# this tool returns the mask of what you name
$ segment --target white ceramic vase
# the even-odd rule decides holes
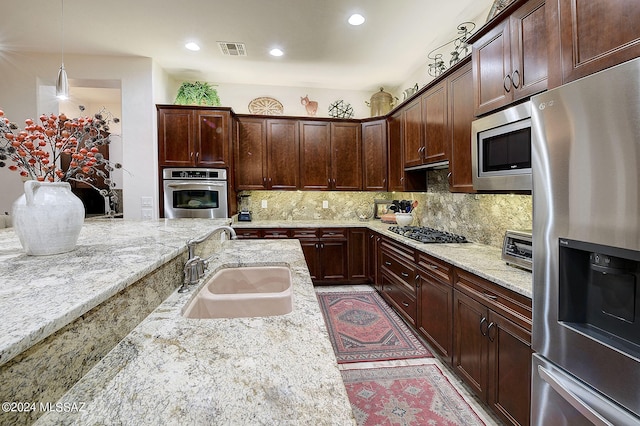
[[[70,183],[64,182],[40,182],[31,180],[24,183],[24,194],[15,201],[12,208],[13,226],[22,246],[28,255],[49,255],[62,253],[74,250],[84,221],[85,211],[82,201],[71,191]]]
[[[413,217],[411,213],[396,213],[395,215],[396,219],[396,223],[401,226],[406,226],[411,225],[413,221]]]

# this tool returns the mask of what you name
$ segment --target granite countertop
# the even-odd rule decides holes
[[[59,400],[58,404],[83,404],[81,412],[67,413],[49,412],[38,420],[37,425],[62,424],[103,424],[107,418],[110,423],[145,424],[165,424],[172,421],[182,424],[341,424],[355,424],[352,412],[303,255],[298,240],[237,240],[225,242],[211,261],[209,271],[201,281],[200,286],[220,268],[251,265],[288,265],[292,271],[294,294],[293,311],[287,315],[255,318],[217,319],[188,319],[181,316],[182,309],[198,291],[195,285],[187,294],[175,292],[139,325],[69,391]]]
[[[329,227],[365,227],[378,232],[385,236],[393,239],[413,248],[447,262],[455,266],[468,271],[497,284],[530,298],[532,297],[532,276],[531,272],[507,265],[501,258],[501,249],[487,245],[474,243],[452,244],[424,244],[396,234],[387,229],[392,225],[383,223],[379,220],[359,221],[341,221],[320,220],[316,221],[271,221],[235,222],[231,225],[235,228],[287,228],[304,227],[308,228]]]
[[[190,238],[204,234],[214,227],[229,223],[228,219],[200,219],[133,222],[120,219],[95,219],[85,221],[75,251],[49,256],[26,256],[13,229],[0,229],[0,311],[2,319],[0,323],[0,365],[5,364],[14,357],[55,332],[175,257],[186,251],[186,241]]]

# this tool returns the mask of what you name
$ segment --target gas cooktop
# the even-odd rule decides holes
[[[465,237],[451,233],[427,227],[409,226],[391,226],[388,230],[395,233],[423,243],[464,243],[468,242]]]

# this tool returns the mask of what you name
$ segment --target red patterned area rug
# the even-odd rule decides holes
[[[357,424],[361,426],[372,425],[394,425],[409,426],[428,425],[433,426],[448,425],[486,425],[457,391],[437,366],[432,365],[345,370],[341,371]]]
[[[384,301],[376,292],[347,292],[325,293],[321,292],[317,294],[336,356],[338,363],[403,359],[429,357],[433,356],[429,351],[416,337],[391,308]]]

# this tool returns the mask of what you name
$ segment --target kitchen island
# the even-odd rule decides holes
[[[287,264],[293,273],[294,312],[277,317],[202,320],[181,317],[182,307],[195,295],[195,287],[187,293],[177,293],[186,253],[186,239],[203,235],[211,229],[228,221],[190,219],[149,222],[110,221],[85,223],[77,249],[70,253],[44,257],[25,256],[11,229],[0,234],[3,249],[0,253],[0,263],[4,279],[1,286],[4,321],[0,349],[4,363],[0,369],[13,379],[36,380],[43,368],[37,363],[29,370],[15,374],[33,355],[34,348],[45,346],[38,359],[47,358],[46,369],[70,370],[73,363],[92,342],[86,340],[83,346],[68,353],[59,353],[48,340],[69,328],[90,321],[97,309],[114,301],[114,305],[88,331],[108,330],[123,317],[123,306],[150,308],[142,299],[161,299],[155,287],[157,281],[169,281],[170,293],[151,309],[151,314],[137,323],[105,356],[93,361],[93,367],[68,385],[75,384],[64,396],[19,400],[34,402],[39,413],[0,412],[0,423],[28,424],[41,413],[38,424],[185,424],[266,424],[278,420],[291,423],[330,424],[353,424],[352,413],[303,256],[297,241],[260,242],[228,241],[222,243],[211,261],[207,277],[220,268],[248,264]],[[20,390],[25,385],[21,382],[3,383],[5,391]],[[41,403],[50,407],[70,407],[69,410],[42,409]],[[78,334],[74,327],[62,340]],[[57,386],[51,379],[40,387]],[[161,274],[156,273],[168,264],[170,269]],[[138,292],[128,293],[130,289],[140,287]]]

